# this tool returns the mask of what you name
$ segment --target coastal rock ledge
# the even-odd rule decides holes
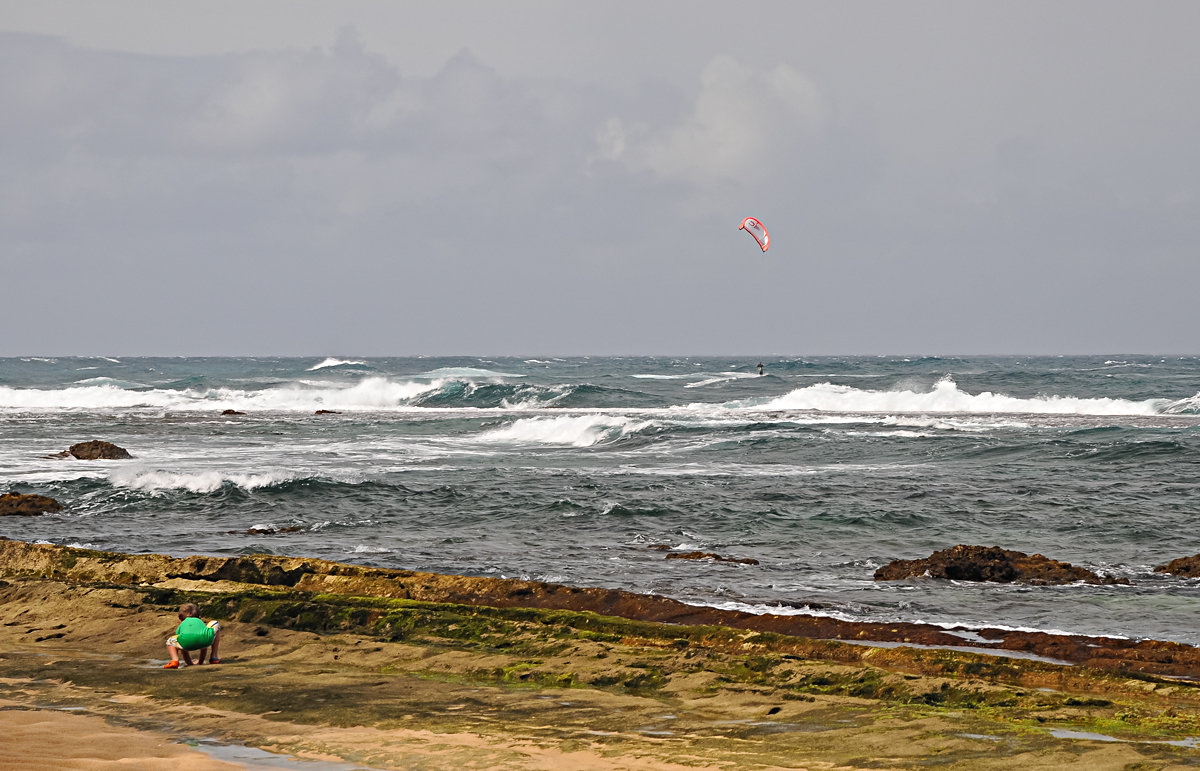
[[[1080,636],[993,628],[951,629],[921,623],[849,621],[827,616],[744,612],[688,604],[671,598],[596,587],[577,587],[523,580],[448,575],[329,562],[317,559],[258,554],[235,557],[126,554],[8,540],[0,535],[0,606],[5,592],[20,591],[20,585],[53,583],[71,586],[119,586],[128,591],[158,597],[157,603],[179,604],[181,591],[193,602],[197,593],[211,594],[223,618],[271,625],[314,632],[347,632],[377,634],[392,639],[388,619],[403,606],[445,613],[449,605],[483,608],[579,612],[643,622],[692,627],[723,627],[748,633],[786,635],[803,659],[834,655],[823,641],[840,640],[954,648],[991,649],[999,655],[1030,655],[1094,669],[1171,677],[1200,678],[1200,648],[1175,642],[1140,639]]]
[[[980,582],[1011,583],[1016,582],[1035,585],[1060,585],[1080,582],[1099,585],[1128,584],[1128,580],[1101,575],[1081,567],[1050,559],[1040,554],[1031,555],[994,546],[990,547],[965,545],[957,545],[951,548],[935,552],[925,559],[896,560],[878,569],[874,575],[875,580],[885,581],[921,577]]]

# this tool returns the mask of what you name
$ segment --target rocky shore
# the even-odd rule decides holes
[[[1167,642],[1082,638],[991,630],[947,630],[915,624],[857,624],[810,616],[762,616],[690,606],[660,597],[524,581],[450,576],[272,556],[229,558],[122,554],[0,540],[0,673],[14,707],[73,707],[116,723],[185,738],[208,737],[305,757],[340,758],[378,768],[774,768],[778,767],[919,768],[934,762],[944,768],[1184,768],[1196,764],[1200,729],[1200,657],[1196,648]],[[181,602],[194,602],[225,626],[222,665],[163,671],[163,646]]]

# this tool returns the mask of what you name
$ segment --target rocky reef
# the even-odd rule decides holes
[[[927,558],[908,560],[896,560],[876,570],[874,580],[888,581],[923,577],[965,581],[1011,583],[1015,582],[1036,585],[1060,585],[1080,582],[1099,585],[1128,584],[1127,580],[1101,575],[1089,570],[1037,554],[1031,555],[998,547],[959,545],[935,552]]]

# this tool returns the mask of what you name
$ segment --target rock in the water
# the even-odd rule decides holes
[[[875,580],[897,580],[916,577],[927,577],[954,580],[1007,583],[1017,582],[1038,585],[1056,585],[1080,582],[1092,584],[1127,584],[1128,580],[1102,576],[1084,568],[1051,559],[1039,554],[1030,555],[997,547],[959,545],[933,553],[928,559],[896,560],[878,569],[874,575]]]
[[[694,560],[703,559],[711,559],[715,561],[730,562],[751,565],[758,565],[760,561],[750,558],[741,558],[729,557],[707,552],[694,551],[690,552],[680,552],[670,553],[666,555],[665,559],[690,559]]]
[[[59,502],[50,497],[33,494],[8,493],[0,496],[0,516],[7,515],[25,515],[29,516],[60,511],[63,507]]]
[[[1200,578],[1200,554],[1197,555],[1175,559],[1164,565],[1159,565],[1154,568],[1154,572],[1161,572],[1188,578]]]
[[[226,409],[221,412],[221,415],[226,416],[236,416],[245,415],[245,412],[232,409]]]
[[[78,459],[85,460],[112,460],[132,458],[131,454],[123,448],[109,442],[98,440],[92,440],[72,445],[68,450],[71,455]]]
[[[317,409],[314,414],[319,415],[338,414],[342,414],[338,411],[331,410],[325,409]]]

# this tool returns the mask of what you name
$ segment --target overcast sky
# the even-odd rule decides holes
[[[1178,2],[854,2],[655,0],[589,2],[292,0],[0,0],[0,355],[355,355],[1200,353],[1200,2]],[[737,227],[746,215],[761,219],[773,237],[766,255]]]

